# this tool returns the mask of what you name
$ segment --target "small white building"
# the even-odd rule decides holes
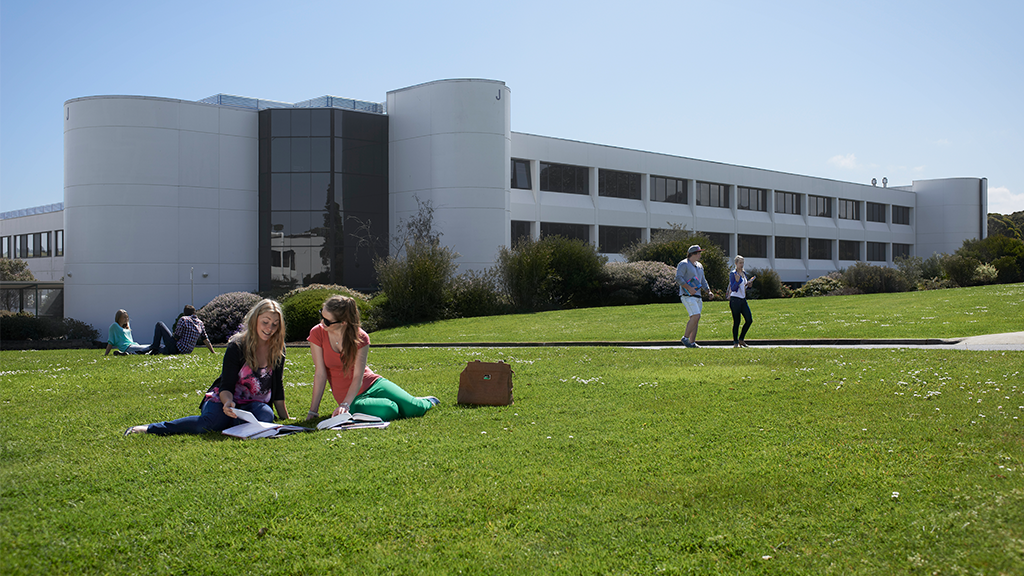
[[[771,267],[786,282],[802,282],[861,261],[890,265],[896,257],[954,252],[965,239],[986,237],[987,181],[983,178],[951,178],[891,187],[845,182],[511,131],[512,93],[502,81],[454,78],[388,91],[385,105],[326,96],[295,104],[223,95],[196,102],[141,96],[94,96],[65,102],[65,191],[61,224],[48,223],[30,231],[12,228],[13,219],[0,220],[0,238],[64,229],[68,240],[64,257],[65,314],[104,329],[118,308],[128,309],[136,327],[173,319],[185,303],[201,306],[223,292],[287,288],[321,281],[369,290],[375,283],[372,264],[425,202],[430,202],[442,242],[459,252],[462,269],[486,269],[494,264],[499,248],[524,235],[558,234],[585,239],[615,260],[622,247],[675,224],[705,233],[729,255],[743,254],[749,267]]]

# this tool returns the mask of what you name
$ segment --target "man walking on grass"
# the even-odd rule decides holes
[[[702,255],[702,248],[696,244],[689,247],[687,257],[677,265],[676,276],[676,281],[679,286],[680,298],[690,316],[681,342],[688,348],[701,348],[695,341],[702,307],[701,289],[708,290],[709,300],[714,297],[705,278],[704,269],[699,261]]]

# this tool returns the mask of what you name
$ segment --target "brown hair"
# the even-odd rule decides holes
[[[120,308],[115,314],[114,322],[121,326],[125,328],[130,328],[129,323],[129,316],[126,310]],[[122,317],[125,320],[123,325],[121,321]]]
[[[278,329],[271,337],[268,342],[268,367],[272,369],[281,361],[285,354],[285,324],[283,312],[280,304],[276,301],[269,299],[264,299],[254,305],[247,313],[244,319],[244,329],[231,338],[230,342],[236,342],[242,349],[246,364],[253,370],[257,369],[256,350],[259,343],[257,332],[259,316],[266,313],[276,313],[280,320]]]
[[[358,341],[358,333],[360,326],[360,316],[358,308],[353,299],[342,295],[334,295],[327,299],[322,307],[338,321],[346,322],[342,337],[342,345],[341,358],[342,368],[346,370],[351,368],[357,353]]]

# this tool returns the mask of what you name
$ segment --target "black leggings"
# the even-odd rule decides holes
[[[752,322],[752,315],[748,304],[745,298],[735,297],[730,297],[730,307],[733,317],[733,338],[735,343],[745,339],[745,336]],[[739,325],[741,314],[745,320],[741,333],[739,333]]]

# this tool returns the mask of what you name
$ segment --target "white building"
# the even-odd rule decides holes
[[[137,327],[172,319],[186,302],[201,306],[220,293],[332,281],[363,289],[373,286],[372,258],[384,254],[407,220],[429,201],[443,242],[458,252],[463,269],[484,269],[494,264],[499,247],[523,235],[559,234],[587,239],[614,259],[622,246],[675,224],[706,233],[730,255],[744,254],[749,268],[773,267],[785,282],[802,282],[861,261],[890,265],[897,256],[955,252],[965,239],[986,236],[987,180],[974,178],[916,181],[908,186],[872,186],[521,133],[511,132],[511,90],[501,81],[455,78],[389,91],[385,105],[326,97],[295,104],[220,95],[196,102],[151,97],[101,96],[72,99],[65,103],[65,196],[62,227],[68,238],[64,260],[65,314],[104,328],[118,308],[128,309]],[[15,234],[0,220],[0,238]]]

